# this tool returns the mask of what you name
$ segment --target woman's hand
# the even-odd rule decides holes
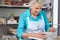
[[[36,38],[45,39],[47,38],[47,35],[43,33],[36,33],[38,34],[34,34],[35,39]]]
[[[43,33],[33,33],[35,34],[29,33],[25,33],[23,36],[23,38],[35,37],[35,38],[46,39],[47,37],[47,35]]]
[[[55,32],[57,30],[55,28],[51,27],[49,30],[49,32]]]

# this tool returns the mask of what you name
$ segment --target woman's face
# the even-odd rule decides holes
[[[31,11],[31,13],[35,14],[33,15],[38,15],[42,8],[42,6],[40,4],[36,3],[35,3],[32,8]]]

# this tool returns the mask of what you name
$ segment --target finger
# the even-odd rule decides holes
[[[47,35],[45,35],[44,38],[45,40],[47,37]]]
[[[40,34],[45,35],[47,35],[43,32]]]
[[[53,29],[49,31],[54,32],[57,30]]]

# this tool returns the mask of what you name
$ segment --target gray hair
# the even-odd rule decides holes
[[[32,2],[34,1],[30,2],[29,6],[32,6],[36,3],[40,4],[41,6],[43,5],[39,2]]]

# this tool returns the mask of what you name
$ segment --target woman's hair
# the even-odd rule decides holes
[[[30,5],[30,7],[37,3],[41,5],[41,6],[43,5],[39,2],[32,2],[28,5]]]

